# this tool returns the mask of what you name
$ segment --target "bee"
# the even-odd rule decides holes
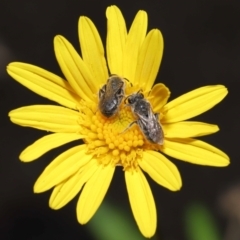
[[[131,123],[130,124],[125,131],[129,128],[134,124],[136,123],[147,140],[152,143],[156,144],[163,145],[163,141],[164,137],[162,128],[158,119],[159,119],[159,113],[153,113],[153,111],[150,103],[145,99],[143,94],[140,92],[138,92],[128,96],[124,101],[126,103],[127,100],[127,106],[130,106],[133,113],[137,119],[137,120]]]
[[[106,84],[99,90],[99,95],[98,93],[99,99],[98,108],[100,111],[105,117],[109,118],[115,115],[118,111],[121,103],[125,94],[125,83],[124,79],[114,74],[109,77]]]

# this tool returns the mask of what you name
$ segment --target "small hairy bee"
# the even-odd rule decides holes
[[[125,94],[125,83],[124,79],[114,74],[115,75],[111,75],[107,81],[107,82],[99,91],[99,95],[98,93],[99,98],[99,102],[98,107],[100,111],[104,116],[108,118],[114,116],[118,111],[123,98]]]
[[[131,123],[125,131],[129,128],[134,124],[137,123],[140,129],[145,137],[149,142],[161,145],[163,145],[163,143],[164,137],[162,128],[158,119],[159,119],[159,113],[154,114],[150,103],[145,99],[143,94],[139,92],[137,92],[127,97],[124,102],[127,103],[126,105],[131,107],[131,109],[137,120]]]

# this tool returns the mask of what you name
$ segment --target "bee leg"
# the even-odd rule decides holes
[[[154,115],[156,119],[160,125],[161,126],[160,120],[159,119],[160,113],[155,113]]]
[[[137,121],[133,121],[133,122],[129,124],[127,128],[120,133],[121,134],[125,133],[125,132],[135,124],[137,124]]]
[[[159,120],[160,113],[156,113],[154,114],[156,119]]]
[[[95,114],[99,111],[98,107],[95,111],[92,112]]]
[[[127,107],[130,107],[130,104],[124,104],[123,109]]]
[[[106,85],[107,84],[103,85],[102,89],[101,87],[98,93],[98,98],[101,99],[106,91]]]

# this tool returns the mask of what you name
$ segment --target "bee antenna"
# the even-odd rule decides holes
[[[130,96],[131,95],[127,96],[124,100],[124,104],[127,104],[126,101]]]
[[[132,88],[132,86],[133,86],[129,79],[125,78],[122,78],[127,81],[128,81]]]

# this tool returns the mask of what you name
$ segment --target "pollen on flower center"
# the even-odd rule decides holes
[[[80,124],[83,128],[82,132],[86,136],[85,141],[88,146],[88,151],[94,155],[100,163],[106,165],[110,163],[117,165],[123,166],[124,170],[131,168],[138,168],[138,161],[142,155],[142,147],[145,143],[145,140],[137,124],[135,124],[129,128],[128,128],[131,123],[136,120],[133,115],[129,107],[121,106],[120,110],[117,115],[111,118],[106,118],[98,111],[96,106],[89,106],[86,105],[80,109]]]

